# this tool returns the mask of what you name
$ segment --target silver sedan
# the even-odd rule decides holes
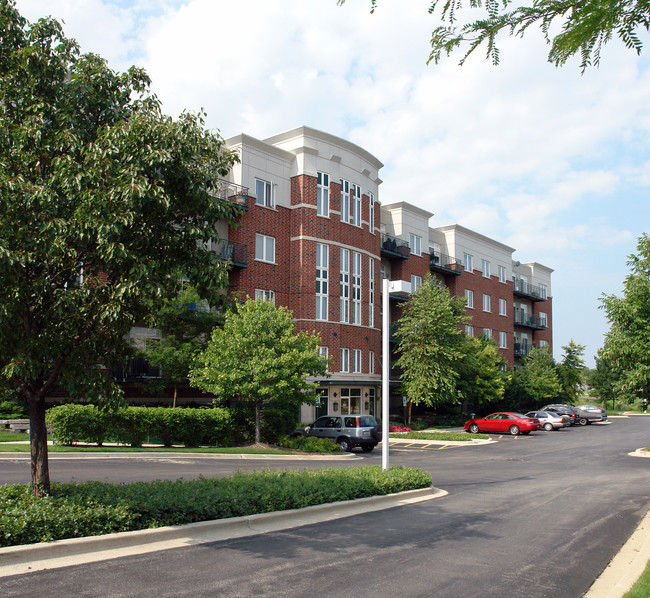
[[[563,416],[551,411],[533,411],[526,413],[526,417],[533,417],[539,419],[543,429],[549,431],[560,429],[564,427],[570,426],[570,418],[567,416]]]

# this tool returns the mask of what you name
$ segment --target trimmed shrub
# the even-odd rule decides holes
[[[277,444],[282,447],[308,452],[319,453],[333,453],[341,451],[340,446],[332,440],[327,438],[322,438],[301,436],[293,437],[284,436],[278,439]]]
[[[236,474],[228,478],[145,482],[118,485],[98,482],[52,484],[52,495],[40,499],[32,498],[28,484],[0,486],[0,546],[6,546],[107,533],[165,526],[299,508],[319,504],[387,494],[431,486],[431,479],[428,473],[413,468],[393,467],[386,472],[379,466],[358,467],[297,471],[267,471]]]

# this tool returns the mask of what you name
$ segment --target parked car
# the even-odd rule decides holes
[[[578,417],[578,423],[584,426],[594,422],[603,421],[607,421],[607,413],[603,408],[595,405],[580,405],[575,407]]]
[[[556,413],[560,415],[567,415],[570,419],[570,425],[575,425],[578,418],[577,414],[574,407],[570,405],[566,404],[553,404],[549,405],[546,405],[539,410],[542,411],[551,411]]]
[[[541,429],[541,424],[538,418],[530,418],[524,415],[513,412],[496,412],[482,418],[467,420],[464,425],[464,429],[471,433],[487,432],[500,433],[509,433],[513,435],[523,434],[527,434],[532,431]]]
[[[532,411],[525,414],[528,418],[537,418],[540,422],[544,430],[549,431],[560,429],[571,425],[569,415],[561,415],[552,411]]]
[[[312,425],[303,428],[299,428],[294,431],[293,436],[312,436],[331,439],[340,445],[342,451],[350,452],[354,447],[359,447],[366,452],[371,452],[381,440],[381,427],[371,415],[347,415],[335,416],[329,415],[318,418]]]

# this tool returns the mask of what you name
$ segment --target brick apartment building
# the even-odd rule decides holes
[[[323,394],[318,407],[303,406],[300,419],[307,422],[324,413],[370,413],[381,417],[381,278],[408,281],[416,289],[429,271],[455,295],[467,298],[467,312],[472,319],[466,334],[493,336],[509,366],[514,368],[533,346],[552,345],[551,269],[538,263],[513,261],[514,249],[459,225],[429,227],[433,214],[407,202],[379,204],[380,161],[363,148],[335,136],[305,126],[262,140],[242,134],[227,140],[228,148],[238,151],[241,161],[231,172],[228,195],[248,204],[237,228],[218,230],[221,240],[213,247],[233,262],[228,292],[272,300],[291,309],[298,327],[321,334],[320,352],[330,358],[330,377],[318,381]],[[400,297],[391,298],[391,317],[398,318]],[[398,395],[390,403],[402,404]]]

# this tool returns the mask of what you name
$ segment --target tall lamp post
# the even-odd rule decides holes
[[[412,291],[410,283],[402,280],[394,281],[383,279],[382,284],[382,470],[388,470],[389,466],[389,393],[390,371],[390,352],[389,348],[390,328],[390,320],[389,297],[390,293],[408,294]]]

